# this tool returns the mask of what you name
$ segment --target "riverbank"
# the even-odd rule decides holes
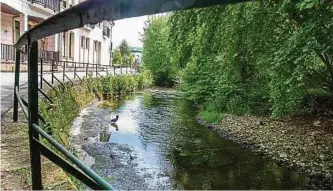
[[[225,115],[219,124],[210,124],[202,120],[197,117],[197,121],[207,127],[217,132],[223,137],[230,139],[242,145],[242,146],[251,148],[256,153],[271,158],[280,164],[297,170],[301,172],[306,172],[311,177],[313,186],[322,189],[333,189],[333,133],[329,131],[333,125],[333,119],[325,118],[320,119],[288,118],[277,120],[273,120],[265,117],[245,116]]]

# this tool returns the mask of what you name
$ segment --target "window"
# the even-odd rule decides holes
[[[63,32],[62,39],[62,56],[65,57],[66,57],[68,43],[67,45],[68,33],[69,32]]]
[[[20,35],[20,22],[16,20],[14,22],[14,37],[13,35],[14,39],[14,43],[15,42],[19,39]]]
[[[86,38],[86,49],[89,50],[90,48],[90,39],[88,38]]]
[[[111,37],[110,36],[110,28],[106,26],[103,26],[103,36]]]
[[[83,36],[81,36],[81,48],[84,49],[85,48],[85,44],[86,38]]]
[[[101,62],[101,42],[96,41],[98,42],[97,45],[98,46],[97,49],[97,63],[100,64]]]
[[[62,0],[63,2],[62,1],[63,8],[66,8],[67,6],[67,4],[66,0]]]
[[[98,41],[95,40],[94,43],[94,51],[96,51],[97,53],[98,49]]]
[[[72,58],[74,57],[74,33],[72,32],[70,32],[69,39],[69,57]]]

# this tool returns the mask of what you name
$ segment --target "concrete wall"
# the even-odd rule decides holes
[[[1,14],[1,43],[6,44],[12,45],[13,43],[13,16],[8,14],[2,13]]]
[[[46,42],[47,40],[47,45],[45,50],[52,51],[56,51],[55,46],[55,35],[47,37],[47,39]]]

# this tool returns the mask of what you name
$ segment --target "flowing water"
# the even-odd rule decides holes
[[[289,169],[283,168],[271,161],[255,155],[249,150],[221,137],[216,133],[202,126],[195,121],[195,111],[175,90],[165,89],[151,89],[117,101],[109,102],[95,102],[84,110],[74,122],[73,127],[73,144],[79,156],[96,171],[104,177],[117,189],[307,189],[308,178]],[[116,124],[111,124],[109,120],[117,115],[121,116]]]

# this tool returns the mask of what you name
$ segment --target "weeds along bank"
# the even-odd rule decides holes
[[[137,75],[126,76],[128,75],[107,76],[98,78],[87,78],[82,80],[82,82],[73,86],[66,84],[65,87],[58,85],[55,92],[55,90],[51,90],[47,93],[51,98],[54,106],[50,107],[50,103],[46,100],[40,100],[40,112],[42,116],[48,124],[43,127],[45,131],[49,133],[54,138],[68,149],[70,149],[70,133],[72,122],[82,109],[84,108],[96,98],[101,99],[112,99],[116,97],[129,94],[142,89],[151,85],[151,74],[144,72]]]

